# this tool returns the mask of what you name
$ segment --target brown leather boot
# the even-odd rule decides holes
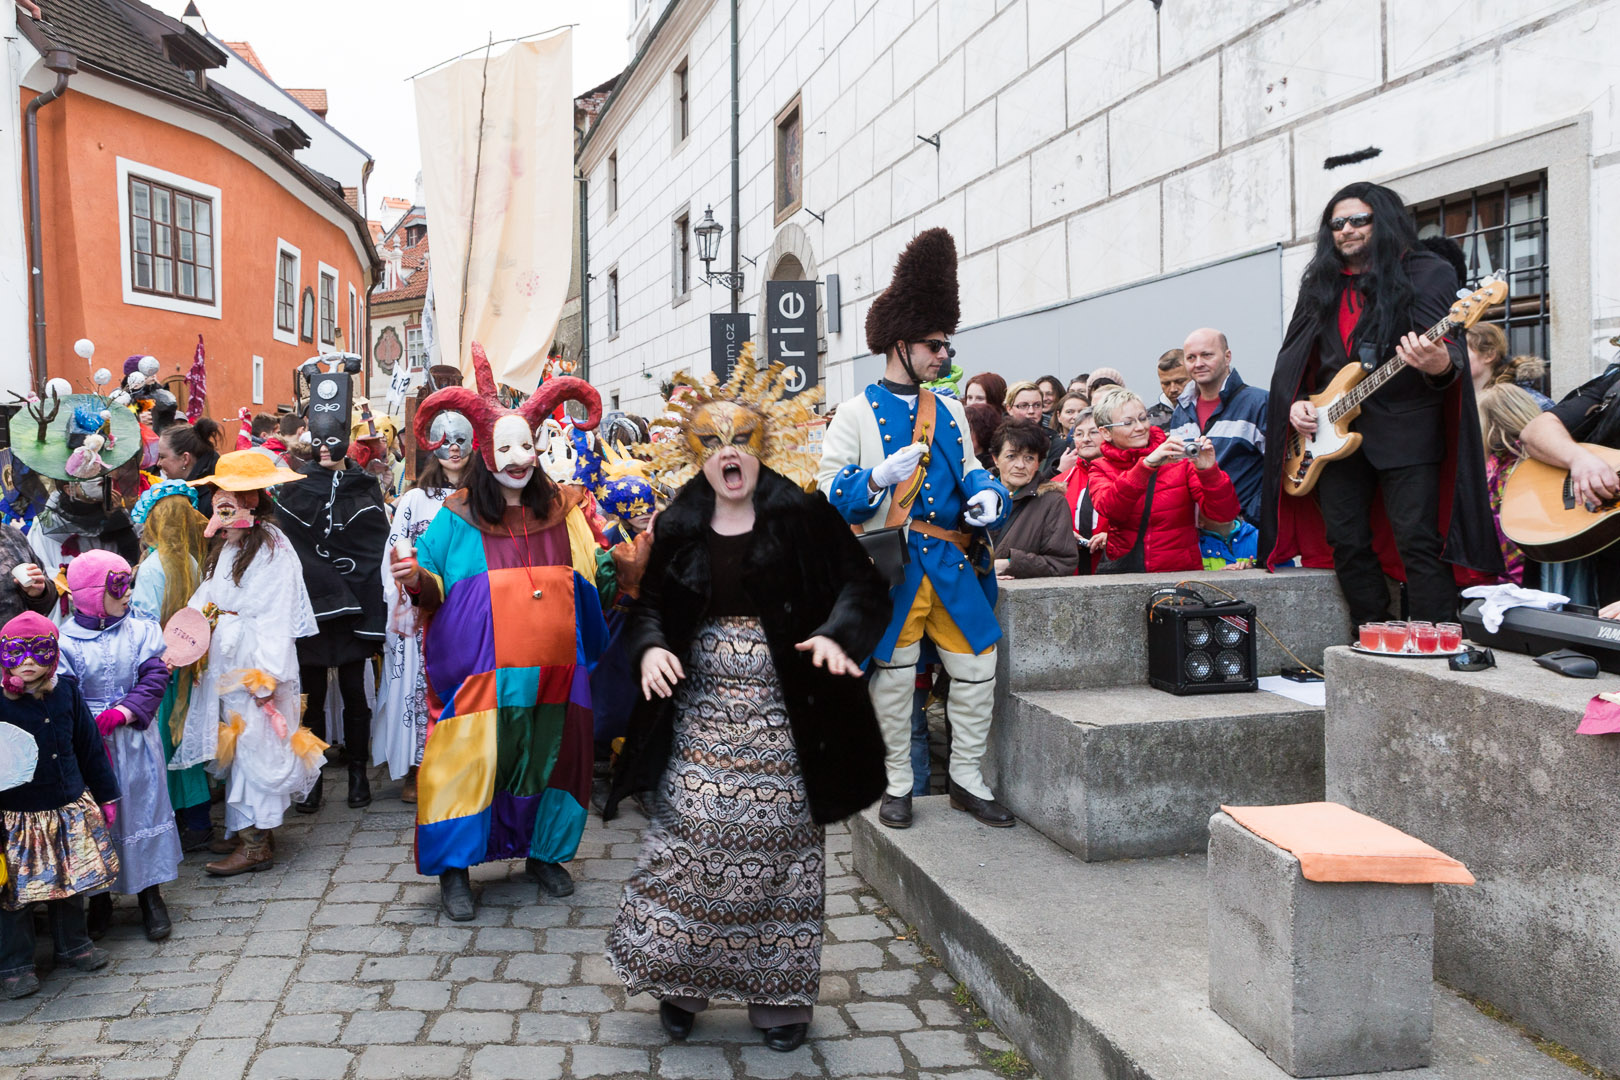
[[[227,855],[235,852],[241,847],[241,840],[239,834],[228,837],[221,835],[210,840],[206,847],[212,854]]]
[[[399,797],[401,802],[408,804],[414,804],[418,801],[417,784],[417,767],[412,767],[404,780],[401,792]]]
[[[269,831],[250,828],[239,831],[241,846],[226,858],[206,864],[204,869],[210,874],[216,876],[234,876],[247,872],[254,872],[269,869],[273,866],[273,854]]]

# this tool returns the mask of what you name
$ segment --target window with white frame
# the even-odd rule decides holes
[[[690,78],[688,61],[684,58],[674,70],[672,91],[673,105],[672,125],[675,145],[677,149],[684,143],[690,133]]]
[[[689,212],[684,212],[673,222],[672,239],[672,285],[674,298],[678,303],[688,296],[691,288],[690,257],[691,234]]]
[[[121,157],[116,159],[121,276],[124,303],[213,318],[221,318],[221,191],[214,186]]]
[[[426,353],[423,328],[418,326],[406,326],[406,339],[408,363],[411,370],[420,370],[426,366]]]
[[[264,401],[264,358],[256,355],[252,357],[252,402],[261,405]]]
[[[616,336],[620,329],[619,306],[619,276],[616,268],[609,272],[607,279],[607,313],[608,333],[610,337]]]
[[[610,217],[617,213],[619,201],[619,182],[617,153],[615,152],[609,155],[607,162],[607,212]]]
[[[346,339],[349,351],[359,353],[366,338],[360,329],[360,316],[358,296],[358,292],[352,281],[348,287],[348,314],[349,318]]]
[[[286,344],[296,344],[298,340],[297,328],[301,265],[301,254],[298,248],[278,238],[276,250],[276,268],[273,324],[272,329],[274,339]]]
[[[321,264],[319,279],[318,312],[319,339],[321,344],[330,346],[335,344],[337,324],[337,275],[334,269]]]

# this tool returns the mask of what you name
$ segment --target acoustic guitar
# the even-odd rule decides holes
[[[1620,503],[1609,502],[1589,510],[1575,495],[1568,471],[1528,458],[1514,466],[1504,487],[1500,517],[1502,532],[1531,558],[1544,562],[1562,562],[1588,557],[1620,540]],[[1581,445],[1620,473],[1620,450],[1593,444]]]
[[[1317,408],[1317,432],[1306,436],[1290,425],[1284,460],[1283,484],[1286,494],[1303,497],[1313,489],[1326,463],[1349,456],[1359,448],[1363,437],[1349,428],[1358,417],[1364,401],[1408,366],[1398,355],[1368,374],[1361,365],[1351,362],[1339,371],[1323,391],[1306,399]],[[1444,317],[1424,333],[1423,338],[1435,343],[1454,330],[1470,327],[1491,307],[1504,301],[1509,290],[1505,281],[1494,276],[1483,280],[1479,288],[1455,302]]]

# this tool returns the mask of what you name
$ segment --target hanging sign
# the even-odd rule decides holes
[[[766,358],[768,363],[782,362],[788,370],[787,396],[794,396],[819,384],[820,377],[817,347],[817,283],[813,281],[767,281],[766,286]]]

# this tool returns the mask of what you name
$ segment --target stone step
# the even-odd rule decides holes
[[[1257,607],[1257,614],[1305,663],[1320,667],[1325,648],[1352,640],[1349,615],[1331,570],[1288,570],[1279,572],[1239,571],[1214,573],[1119,575],[1016,580],[1001,583],[997,614],[1004,635],[998,651],[998,694],[1147,684],[1146,603],[1155,588],[1186,582],[1212,602],[1223,599],[1216,586]],[[1256,628],[1258,672],[1263,675],[1275,674],[1284,666],[1294,664],[1269,636]]]
[[[852,820],[856,870],[936,949],[947,971],[960,980],[1045,1077],[1073,1080],[1285,1080],[1286,1074],[1210,1009],[1207,994],[1208,964],[1205,865],[1202,855],[1110,863],[1084,863],[1030,828],[987,829],[937,796],[915,800],[917,824],[903,832],[880,827],[874,809]],[[1577,1072],[1537,1052],[1529,1042],[1437,984],[1435,989],[1433,1064],[1427,1068],[1377,1076],[1421,1080],[1577,1080]]]
[[[1141,685],[1108,689],[1025,691],[1004,698],[992,726],[985,773],[998,798],[1025,822],[1080,858],[1093,861],[1166,855],[1204,850],[1208,841],[1208,820],[1221,804],[1256,805],[1317,801],[1324,797],[1323,711],[1269,692],[1176,696]]]

